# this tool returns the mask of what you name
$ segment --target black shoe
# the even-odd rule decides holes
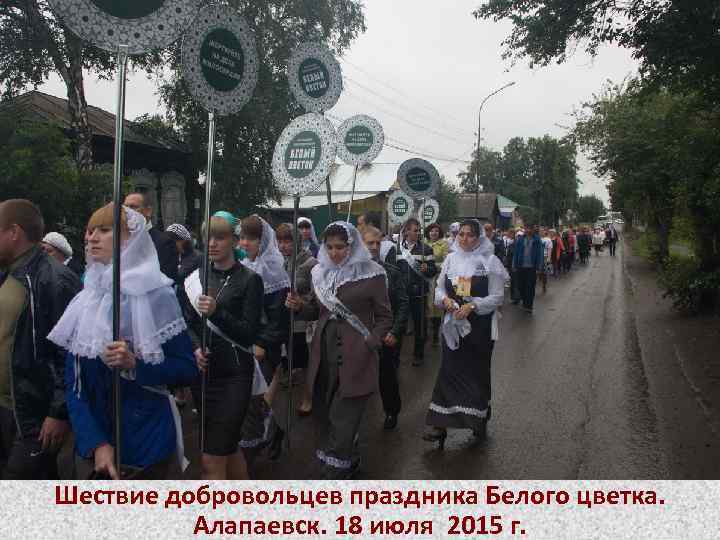
[[[415,357],[412,363],[413,366],[418,367],[423,365],[424,363],[424,358],[416,357]]]
[[[398,420],[397,415],[394,415],[388,414],[385,419],[384,424],[383,426],[384,430],[394,430],[397,426]]]
[[[423,440],[430,442],[438,442],[438,446],[441,451],[444,450],[445,441],[447,437],[447,431],[445,428],[441,428],[435,427],[430,431],[426,432],[422,437]]]

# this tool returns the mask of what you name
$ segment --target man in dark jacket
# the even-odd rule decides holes
[[[424,351],[427,334],[426,310],[427,298],[432,288],[432,279],[437,273],[433,249],[420,240],[420,222],[414,218],[409,218],[400,234],[403,236],[400,246],[400,252],[397,257],[397,265],[407,281],[411,315],[413,319],[414,335],[414,366],[421,366],[424,362]]]
[[[175,243],[177,254],[177,283],[179,287],[183,286],[185,279],[201,266],[202,262],[202,256],[200,252],[193,247],[192,238],[188,230],[182,224],[172,224],[166,230],[167,234]]]
[[[520,293],[525,311],[529,313],[533,312],[537,271],[543,271],[544,267],[544,252],[537,225],[533,227],[526,226],[525,234],[519,238],[516,237],[515,249],[513,260],[513,268],[517,273],[519,284]]]
[[[382,236],[381,231],[372,226],[366,225],[363,231],[363,239],[374,260],[382,265],[386,272],[388,283],[388,290],[393,316],[393,325],[391,331],[385,336],[380,356],[379,375],[380,392],[386,416],[383,429],[392,430],[397,426],[397,418],[401,408],[401,401],[397,374],[400,356],[400,345],[406,329],[409,307],[409,302],[407,294],[407,286],[403,273],[394,265],[384,262],[380,262],[380,252]]]
[[[65,352],[45,339],[80,288],[79,278],[70,270],[47,255],[39,245],[42,239],[44,224],[39,210],[30,201],[14,199],[0,203],[0,473],[4,479],[57,479],[57,454],[69,429],[68,415],[64,397],[64,376]]]
[[[151,219],[153,210],[143,193],[134,192],[127,195],[124,202],[124,205],[143,214],[146,220],[148,231],[155,246],[157,251],[161,272],[174,281],[175,283],[178,279],[178,260],[176,247],[174,242],[170,236],[164,232],[153,227]]]
[[[370,211],[358,216],[358,230],[362,233],[365,226],[371,226],[380,231],[382,236],[381,216],[379,212]],[[386,262],[392,265],[396,265],[397,249],[394,242],[387,240],[381,240],[381,243],[379,255],[379,262]]]

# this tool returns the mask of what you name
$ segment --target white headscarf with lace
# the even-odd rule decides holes
[[[300,217],[297,221],[297,225],[299,228],[301,224],[305,223],[309,224],[311,232],[311,238],[314,243],[319,246],[320,244],[313,223],[309,218],[305,217]],[[302,241],[302,236],[301,239]]]
[[[162,345],[186,329],[186,325],[173,286],[173,281],[161,273],[157,252],[145,225],[146,221],[142,214],[123,206],[130,236],[121,249],[120,339],[127,342],[138,357],[148,364],[158,364],[164,361]],[[112,284],[113,264],[104,264],[88,256],[88,266],[83,290],[72,300],[65,312],[48,336],[50,341],[81,357],[94,359],[104,353],[106,346],[113,341],[112,322]]]
[[[243,265],[257,273],[263,280],[265,294],[270,294],[281,290],[290,288],[290,279],[284,266],[285,262],[284,258],[279,249],[275,232],[269,224],[259,216],[255,215],[261,221],[263,229],[258,252],[258,254],[253,262],[247,257],[241,261]]]
[[[469,277],[494,273],[500,275],[505,279],[509,278],[506,269],[500,260],[494,256],[494,245],[485,235],[481,224],[478,221],[479,231],[479,242],[472,250],[467,251],[461,247],[460,243],[456,238],[455,249],[452,253],[448,255],[444,263],[442,271],[451,279],[458,277]],[[444,281],[440,284],[444,287]]]
[[[335,264],[329,256],[324,239],[318,254],[318,263],[312,270],[312,278],[315,289],[320,288],[331,291],[334,295],[340,287],[345,284],[371,278],[380,275],[386,275],[383,267],[372,260],[371,254],[363,243],[360,233],[353,225],[344,221],[337,221],[330,224],[326,230],[333,226],[339,226],[345,229],[348,236],[348,241],[350,249],[347,257],[339,264]]]

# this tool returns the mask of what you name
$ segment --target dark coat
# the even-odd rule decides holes
[[[72,271],[46,254],[41,248],[35,246],[34,252],[25,265],[14,270],[11,275],[25,286],[29,300],[17,323],[11,363],[11,381],[14,403],[14,412],[20,436],[26,437],[38,434],[46,417],[67,420],[68,416],[64,393],[65,352],[46,338],[63,314],[69,303],[81,289],[79,277]]]
[[[388,290],[391,307],[393,315],[393,325],[390,333],[401,343],[406,330],[409,313],[409,300],[407,292],[407,284],[403,273],[395,266],[388,263],[381,263],[386,272],[388,279]]]
[[[279,346],[283,343],[287,342],[289,336],[290,318],[289,311],[285,304],[289,289],[284,288],[274,292],[263,295],[263,316],[261,327],[255,338],[254,344],[264,349],[268,349],[274,345]]]
[[[181,287],[186,278],[190,276],[193,272],[199,268],[202,263],[202,256],[199,251],[198,251],[190,247],[179,257],[178,266],[178,283]]]
[[[439,272],[435,263],[433,248],[421,242],[417,242],[411,251],[411,253],[418,265],[423,263],[427,264],[427,271],[421,274],[427,279],[424,279],[414,271],[404,259],[398,257],[397,262],[397,266],[404,275],[408,286],[408,295],[411,297],[418,297],[427,295],[432,289],[432,284],[427,281],[433,278]]]
[[[175,282],[178,280],[178,258],[177,249],[174,240],[168,234],[153,227],[149,229],[150,236],[156,248],[162,273]]]
[[[71,270],[81,279],[85,272],[85,265],[79,257],[73,256],[66,262],[65,266]]]
[[[338,320],[338,332],[341,344],[342,363],[339,368],[339,392],[341,397],[358,397],[376,393],[378,386],[378,353],[383,339],[392,328],[392,317],[385,276],[379,275],[374,277],[342,285],[337,292],[338,299],[354,313],[371,332],[371,337],[367,343],[361,334],[346,322]],[[308,381],[312,386],[317,375],[321,360],[325,327],[330,319],[330,313],[321,302],[315,299],[305,307],[306,319],[313,320],[315,314],[307,311],[317,312],[318,324],[311,346],[311,358],[308,371]],[[338,358],[328,359],[337,363]]]

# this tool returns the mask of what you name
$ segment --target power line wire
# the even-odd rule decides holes
[[[443,121],[448,120],[444,115],[438,115],[434,118],[429,115],[421,113],[406,104],[384,95],[362,84],[347,76],[344,76],[344,81],[349,81],[354,85],[392,104],[405,109],[416,115],[421,114],[427,119],[437,123],[437,117],[443,116]],[[445,122],[444,127],[452,129],[454,133],[464,135],[475,136],[475,134],[470,131],[464,130],[446,123]]]
[[[408,99],[415,100],[415,98],[411,97],[405,91],[400,90],[380,79],[374,76],[369,72],[346,59],[342,59],[342,63],[346,64],[363,73],[380,84],[402,96]],[[444,112],[440,112],[423,103],[417,102],[424,108],[436,114],[440,114],[447,118],[451,119],[462,124],[462,121]]]
[[[391,148],[413,155],[415,155],[439,161],[465,163],[471,163],[466,161],[462,160],[439,156],[432,154],[432,151],[418,148],[410,144],[386,135],[385,137],[386,141],[385,145]],[[344,119],[330,113],[326,113],[327,117],[339,123],[343,122]]]
[[[346,90],[344,94],[355,100],[375,108],[382,112],[403,122],[414,127],[421,129],[444,139],[450,140],[464,144],[468,141],[466,141],[441,133],[429,127],[416,123],[371,102],[351,92]]]

